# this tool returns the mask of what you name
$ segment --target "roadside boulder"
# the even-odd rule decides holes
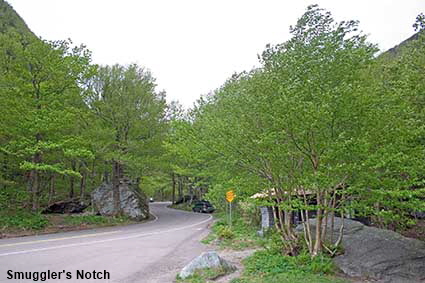
[[[425,281],[425,242],[411,238],[407,238],[393,231],[366,226],[359,222],[347,219],[344,219],[344,231],[342,245],[345,253],[334,258],[334,262],[343,272],[349,276],[370,279],[383,283],[417,283]],[[334,230],[330,231],[330,224],[328,223],[327,238],[333,232],[333,239],[337,239],[341,223],[341,218],[335,218]],[[310,219],[311,230],[315,230],[315,219]],[[295,229],[300,232],[304,229],[301,224]]]
[[[187,265],[183,268],[179,274],[180,278],[184,279],[194,274],[197,270],[208,269],[216,269],[221,271],[224,273],[229,273],[235,271],[236,267],[232,265],[222,258],[214,251],[208,251],[210,252],[205,252],[193,260]]]
[[[120,205],[122,213],[134,220],[140,221],[149,217],[149,207],[146,195],[138,189],[138,184],[125,179],[120,181],[119,189],[120,193]],[[108,183],[103,183],[92,192],[92,204],[96,213],[103,215],[110,216],[114,214],[114,207],[112,185]]]
[[[60,214],[69,213],[82,213],[88,206],[87,204],[81,201],[77,200],[73,200],[61,201],[51,204],[41,212],[44,214],[55,213],[62,213]]]

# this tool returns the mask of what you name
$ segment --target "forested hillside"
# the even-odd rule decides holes
[[[158,170],[156,160],[162,153],[162,141],[167,128],[165,94],[156,90],[155,79],[147,69],[136,64],[125,66],[97,66],[91,62],[91,52],[83,46],[74,46],[71,41],[45,41],[34,36],[14,10],[5,2],[1,0],[0,5],[0,98],[1,117],[0,134],[0,215],[13,215],[21,211],[30,211],[37,213],[50,204],[58,200],[77,199],[90,203],[90,192],[103,182],[113,183],[116,191],[120,178],[139,180]],[[116,214],[121,213],[116,207]]]
[[[0,0],[0,33],[11,32],[9,31],[14,31],[21,34],[32,35],[33,35],[32,31],[31,31],[23,20],[13,9],[6,1],[2,0]]]

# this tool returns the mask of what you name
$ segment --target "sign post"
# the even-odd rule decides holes
[[[235,195],[233,191],[232,190],[228,190],[230,191],[226,192],[226,200],[228,201],[229,205],[229,226],[231,229],[232,223],[232,203],[235,197]]]

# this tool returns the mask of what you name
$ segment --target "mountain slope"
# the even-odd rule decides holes
[[[34,34],[28,27],[25,22],[12,7],[10,4],[3,0],[0,0],[0,33],[5,33],[10,31],[14,31],[24,35],[30,35],[34,36]]]

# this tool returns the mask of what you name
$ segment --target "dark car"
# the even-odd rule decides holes
[[[211,213],[215,211],[215,209],[209,201],[201,200],[203,201],[198,201],[194,203],[194,205],[192,209],[194,212],[205,213]]]

